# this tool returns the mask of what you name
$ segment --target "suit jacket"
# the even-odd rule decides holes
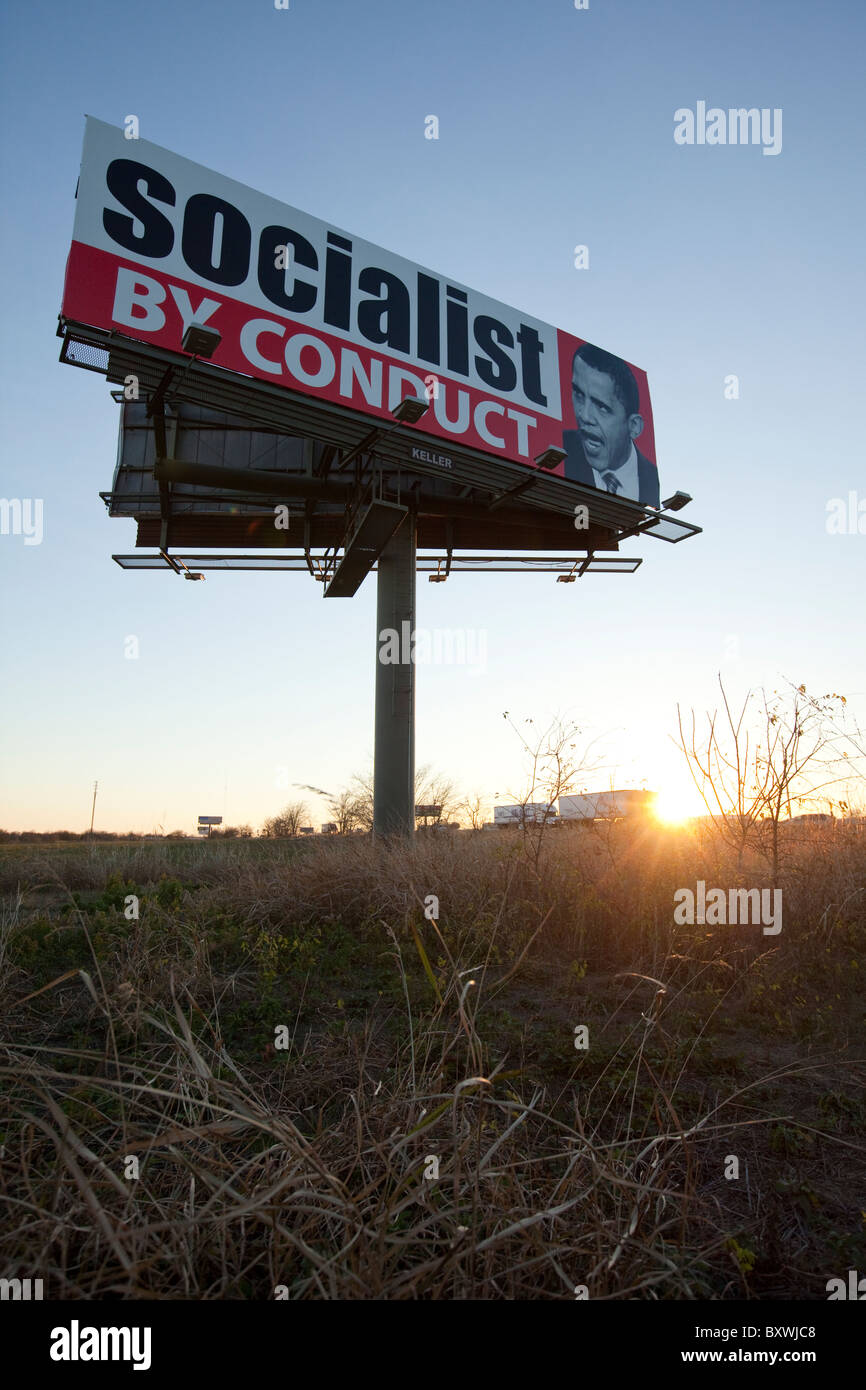
[[[591,487],[597,487],[592,466],[585,457],[578,430],[564,430],[562,447],[566,450],[567,457],[564,462],[564,477]],[[637,459],[640,496],[637,500],[642,504],[658,508],[660,504],[660,493],[657,467],[642,455],[635,444]]]

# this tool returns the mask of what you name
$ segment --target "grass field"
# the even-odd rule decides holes
[[[519,831],[420,835],[411,849],[357,839],[0,846],[0,988],[2,992],[2,1275],[45,1279],[48,1298],[451,1299],[825,1299],[827,1280],[866,1266],[866,1059],[863,974],[866,939],[866,837],[853,825],[787,835],[782,858],[783,927],[676,925],[673,893],[684,886],[769,887],[761,860],[737,866],[710,830],[623,824],[547,832],[540,841]],[[428,894],[439,898],[438,919],[424,916]]]

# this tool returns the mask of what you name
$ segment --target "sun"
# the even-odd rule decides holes
[[[671,825],[682,824],[697,813],[693,798],[694,794],[672,787],[656,794],[653,806],[653,812],[657,819]]]

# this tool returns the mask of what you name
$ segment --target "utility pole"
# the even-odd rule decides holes
[[[93,788],[93,796],[92,811],[90,829],[90,836],[92,837],[94,825],[96,799],[97,795],[98,781],[95,781]]]

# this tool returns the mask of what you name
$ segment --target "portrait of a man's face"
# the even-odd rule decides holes
[[[575,417],[580,433],[580,439],[586,459],[598,472],[619,468],[628,457],[632,441],[640,435],[643,427],[642,417],[637,413],[629,413],[618,395],[614,379],[606,373],[593,367],[578,356],[574,360],[572,378],[572,395]]]

